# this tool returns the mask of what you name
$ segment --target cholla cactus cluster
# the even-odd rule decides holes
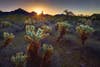
[[[14,38],[16,36],[12,33],[4,32],[3,35],[5,39],[10,38]]]
[[[62,28],[64,28],[69,29],[71,26],[71,24],[70,24],[66,21],[62,22],[58,22],[56,25],[58,28],[58,30],[62,30]]]
[[[54,49],[52,45],[44,44],[43,43],[42,50],[42,58],[41,67],[49,67],[51,64],[51,60],[53,52]]]
[[[39,40],[44,38],[48,36],[51,29],[50,27],[45,25],[40,28],[39,27],[37,31],[35,31],[35,26],[33,25],[26,25],[26,35],[27,35],[33,38],[34,39],[38,39]]]
[[[76,31],[79,33],[81,40],[81,41],[84,46],[86,39],[87,41],[88,36],[93,32],[94,32],[94,29],[88,25],[80,25],[76,27]]]
[[[16,65],[19,64],[24,63],[27,57],[23,52],[18,52],[20,53],[16,53],[16,55],[11,57],[11,61],[15,63]]]
[[[81,34],[84,32],[89,34],[95,31],[94,30],[94,29],[88,25],[80,25],[76,27],[76,31]]]

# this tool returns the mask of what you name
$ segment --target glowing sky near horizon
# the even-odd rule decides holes
[[[37,13],[38,9],[40,11],[44,11],[44,13],[53,14],[51,15],[63,13],[64,10],[67,9],[70,11],[71,11],[76,14],[80,14],[89,15],[93,13],[100,13],[100,0],[0,0],[0,10],[5,11],[10,11],[14,10],[18,8],[22,8],[30,12],[32,11],[36,11]]]

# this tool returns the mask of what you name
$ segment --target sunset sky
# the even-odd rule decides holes
[[[93,13],[100,13],[100,0],[0,0],[0,10],[5,11],[10,11],[14,10],[18,8],[22,8],[30,12],[33,11],[40,13],[42,11],[44,11],[44,13],[53,14],[51,15],[63,13],[64,10],[67,9],[70,11],[71,11],[76,14],[78,14],[91,15]]]

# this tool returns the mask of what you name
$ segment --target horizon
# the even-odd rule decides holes
[[[38,13],[36,14],[38,15],[42,13],[43,12],[43,14],[46,14],[54,16],[54,15],[61,14],[65,14],[63,9],[62,13],[58,13],[54,14],[45,13],[44,11],[41,10],[39,13],[34,10],[32,11],[25,10],[24,8],[16,8],[16,9],[5,11],[0,10],[0,11],[5,12],[9,12],[14,11],[20,9],[24,10],[29,13],[34,12]],[[94,14],[100,14],[100,13],[92,13],[88,15],[89,14],[85,14],[85,15],[81,13],[79,14],[75,14],[72,10],[71,13],[72,11],[74,15],[79,16],[81,15],[86,16],[90,16]]]
[[[98,13],[96,14],[100,13],[100,7],[99,9],[100,3],[99,5],[100,1],[96,0],[87,0],[89,1],[85,0],[81,0],[83,1],[77,0],[52,0],[54,1],[50,0],[1,0],[0,5],[1,10],[0,8],[0,10],[6,12],[12,11],[18,9],[16,8],[21,8],[29,12],[35,11],[33,12],[41,13],[43,10],[44,14],[56,15],[57,14],[63,14],[64,12],[64,10],[68,9],[68,11],[72,11],[75,15],[81,15],[79,14],[87,15],[91,15],[95,13]]]

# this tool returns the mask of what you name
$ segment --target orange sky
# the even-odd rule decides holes
[[[66,10],[61,8],[57,9],[57,8],[52,9],[52,7],[48,6],[41,6],[37,5],[39,6],[35,6],[33,7],[31,6],[25,9],[30,12],[34,11],[38,13],[38,14],[42,12],[43,10],[44,14],[51,14],[52,15],[64,13],[63,11]],[[90,15],[94,13],[91,11],[85,11],[77,10],[73,10],[75,11],[71,11],[76,15],[81,15],[79,14]]]
[[[40,13],[43,11],[45,14],[51,14],[52,15],[64,13],[63,11],[66,9],[68,9],[68,10],[73,12],[74,14],[79,15],[79,14],[90,15],[94,13],[100,13],[100,6],[99,8],[100,3],[99,5],[100,0],[95,0],[97,1],[93,0],[81,0],[83,1],[79,0],[8,0],[10,1],[6,0],[2,0],[1,2],[0,0],[0,9],[3,11],[10,11],[20,8],[24,9],[30,12],[34,11]]]
[[[23,7],[26,8],[24,9],[30,12],[34,11],[38,13],[41,13],[42,11],[46,14],[51,14],[52,15],[64,13],[63,10],[64,12],[65,8],[60,8],[62,7],[57,8],[56,6],[53,7],[48,4],[41,4],[43,5],[39,4],[35,4],[33,5],[34,4]],[[73,9],[74,10],[67,9],[70,11],[71,11],[76,15],[81,15],[79,14],[87,15],[91,15],[96,12],[90,11],[85,11],[78,9],[77,10]],[[99,9],[98,11],[95,13],[99,13]]]

